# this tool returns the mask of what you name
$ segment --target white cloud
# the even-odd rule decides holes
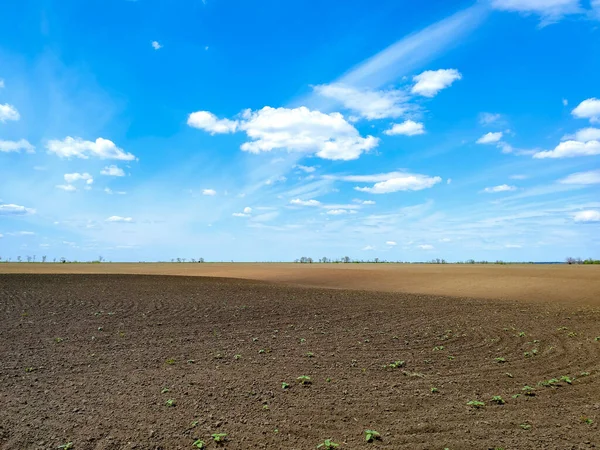
[[[130,217],[115,216],[111,216],[105,220],[106,222],[119,223],[132,223],[133,221],[134,220]]]
[[[579,0],[492,0],[492,7],[499,10],[517,12],[525,14],[536,14],[542,17],[542,25],[546,25],[557,21],[566,15],[580,13]]]
[[[216,195],[216,191],[213,189],[203,189],[202,194],[202,195],[209,196],[214,196]]]
[[[251,214],[252,210],[252,208],[250,207],[246,207],[243,209],[243,213],[246,214]]]
[[[15,107],[9,104],[0,104],[0,122],[3,123],[8,120],[17,121],[20,119],[20,115],[18,111],[17,111]]]
[[[311,199],[308,200],[294,199],[290,201],[290,204],[301,206],[320,206],[321,204],[322,203],[317,200]]]
[[[311,173],[315,172],[316,168],[311,166],[297,165],[296,164],[295,168],[299,169],[307,173]]]
[[[450,178],[448,178],[446,183],[449,185],[452,183],[452,179]]]
[[[433,97],[441,90],[450,86],[453,82],[462,78],[462,76],[457,69],[441,69],[435,71],[429,70],[413,77],[413,79],[416,83],[411,90],[412,93],[428,97]]]
[[[512,191],[516,190],[516,187],[505,184],[504,184],[492,187],[486,187],[483,191],[483,192],[490,193],[494,193]]]
[[[376,183],[371,187],[355,187],[355,190],[375,194],[380,194],[391,193],[401,191],[416,191],[428,188],[430,188],[443,180],[439,176],[431,177],[425,175],[415,174],[393,174],[392,177]]]
[[[533,154],[533,158],[541,159],[546,158],[566,158],[584,156],[592,156],[600,154],[600,141],[596,140],[593,140],[586,142],[572,140],[568,140],[560,143],[554,150],[537,152]]]
[[[519,180],[523,180],[528,178],[527,175],[520,174],[516,174],[509,177],[512,179]]]
[[[111,190],[110,188],[106,187],[104,190],[105,193],[110,194],[112,195],[113,193],[116,194],[120,195],[124,195],[127,193],[124,191],[116,191],[116,192]]]
[[[377,119],[398,117],[405,113],[407,108],[404,104],[409,99],[403,91],[397,90],[378,91],[365,89],[361,90],[355,88],[351,86],[340,84],[317,85],[313,88],[319,95],[339,101],[345,108],[353,111],[370,120]]]
[[[62,140],[50,140],[47,144],[48,153],[53,153],[62,158],[69,158],[74,157],[87,159],[91,156],[103,159],[130,160],[135,160],[135,155],[125,152],[119,148],[111,141],[103,138],[99,138],[94,141],[87,141],[80,138],[74,138],[69,136]]]
[[[568,104],[568,100],[566,99],[562,99],[562,102],[563,106],[567,106]]]
[[[505,246],[503,247],[510,249],[517,249],[522,248],[522,246],[518,244],[505,244]]]
[[[100,173],[103,175],[119,177],[123,177],[125,175],[124,170],[115,165],[105,166],[104,168]]]
[[[68,184],[64,185],[56,185],[56,188],[62,190],[69,192],[75,192],[76,190],[75,186]]]
[[[580,172],[572,174],[560,180],[559,179],[559,183],[566,184],[587,185],[594,184],[600,184],[600,170],[593,170],[595,171]]]
[[[218,134],[232,133],[236,131],[240,123],[236,120],[222,119],[218,119],[215,115],[208,111],[198,111],[191,113],[188,117],[187,124],[192,127],[204,130],[210,133],[211,135]]]
[[[246,132],[251,141],[242,144],[241,149],[253,153],[266,152],[278,149],[310,153],[316,152],[316,155],[324,159],[337,160],[350,160],[357,159],[361,154],[374,148],[378,145],[379,140],[373,136],[361,137],[356,128],[345,120],[341,114],[336,112],[328,114],[302,107],[292,109],[284,108],[273,108],[268,106],[256,111],[245,111],[244,116],[245,121],[239,127]]]
[[[565,135],[561,140],[574,140],[581,141],[585,142],[593,140],[600,140],[600,129],[598,128],[589,127],[589,128],[580,129],[572,135]]]
[[[391,246],[396,246],[397,244],[397,242],[393,241],[386,241],[386,245]]]
[[[158,50],[162,48],[163,46],[157,41],[152,41],[151,44],[154,50]]]
[[[93,182],[93,177],[88,173],[79,173],[75,172],[77,173],[72,173],[64,174],[64,178],[67,183],[71,184],[77,181],[81,180],[85,180],[88,185],[92,184]]]
[[[434,246],[429,244],[425,244],[421,245],[418,245],[418,248],[424,250],[433,250],[434,248]]]
[[[370,251],[374,250],[374,247],[369,245],[366,246],[361,249],[364,251]]]
[[[1,89],[5,87],[5,83],[3,79],[0,79],[0,89]]]
[[[24,139],[20,139],[19,141],[12,141],[0,140],[0,152],[19,152],[23,150],[28,153],[35,153],[35,147],[28,142],[28,141]]]
[[[329,215],[341,215],[348,214],[349,212],[348,210],[344,209],[331,209],[327,211],[328,216]]]
[[[398,124],[393,124],[391,128],[383,132],[388,135],[404,135],[411,136],[424,134],[425,132],[423,123],[416,122],[411,120],[406,120],[405,122]]]
[[[574,117],[581,118],[589,119],[593,123],[600,123],[600,99],[594,98],[590,98],[581,102],[576,108],[572,110],[572,114]]]
[[[371,200],[363,200],[365,201],[358,200],[357,203],[359,203],[363,205],[375,205],[376,203],[375,201]]]
[[[232,216],[237,217],[248,217],[248,215],[243,213],[233,213]]]
[[[0,215],[20,215],[35,214],[35,209],[25,207],[20,205],[12,204],[0,204]]]
[[[476,143],[481,144],[488,144],[497,143],[501,140],[503,136],[503,132],[488,132],[477,140]]]
[[[501,119],[501,114],[484,112],[479,115],[479,123],[482,125],[489,125],[493,124],[497,122]]]
[[[584,210],[574,214],[573,218],[575,222],[585,223],[600,222],[600,211],[592,210]]]

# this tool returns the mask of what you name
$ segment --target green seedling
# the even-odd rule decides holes
[[[284,390],[289,388],[289,384],[285,382],[282,382],[282,389],[284,389]]]
[[[314,353],[312,352],[307,352],[306,356],[309,358],[313,358],[314,357]]]
[[[103,331],[103,327],[98,327],[97,331],[98,330],[99,331]]]
[[[257,342],[258,340],[258,338],[257,337],[253,337],[252,340],[253,342]]]
[[[530,424],[522,423],[524,424],[520,424],[520,426],[523,430],[527,430],[531,429],[531,425]]]
[[[526,335],[526,333],[522,331],[520,332],[519,332],[518,336],[521,337],[525,337]]]
[[[205,447],[205,442],[199,439],[192,444],[193,447],[200,449],[204,449]]]
[[[591,374],[588,372],[581,372],[580,375],[582,377],[588,376]]]
[[[328,379],[327,377],[325,381],[329,383],[330,381],[331,383],[332,379],[328,377]]]
[[[195,360],[191,359],[190,359],[186,361],[188,362],[186,363],[191,364],[195,364]]]
[[[529,352],[524,352],[524,356],[527,357],[533,357],[537,355],[538,351],[537,349],[533,349]]]
[[[260,354],[263,354],[267,352],[263,349],[261,349],[257,352]]]
[[[318,450],[320,448],[327,450],[333,449],[339,447],[339,444],[335,443],[332,439],[325,439],[324,442],[318,445],[317,446]]]
[[[28,373],[30,373],[36,370],[34,367],[27,367],[26,369],[25,367],[25,372]]]
[[[64,341],[64,339],[59,337],[55,337],[57,338],[54,338],[55,343],[60,343]]]
[[[537,383],[545,387],[552,387],[558,385],[560,385],[560,380],[559,380],[555,378]]]
[[[560,327],[556,330],[559,331],[566,331],[568,328],[565,326],[561,326],[563,327]]]
[[[506,404],[505,403],[504,399],[500,396],[493,396],[491,400],[493,402],[500,405]]]
[[[196,420],[192,422],[191,421],[190,428],[194,428],[197,427],[198,423],[199,425],[199,421]]]
[[[389,364],[387,367],[392,368],[397,368],[404,367],[405,363],[405,361],[396,361],[394,362]]]
[[[435,387],[431,387],[430,391],[432,392],[430,393],[439,393],[439,389]]]
[[[300,343],[305,343],[306,341],[306,339],[305,338],[301,338],[300,341]]]
[[[507,360],[503,357],[496,357],[495,360],[497,363],[505,363],[506,361]]]
[[[511,396],[513,399],[519,398],[521,395],[522,394],[515,394]]]
[[[573,332],[570,332],[566,335],[569,337],[576,337],[577,335],[577,333],[572,331]]]
[[[527,386],[527,385],[522,388],[524,395],[529,396],[534,396],[536,395],[533,387]]]
[[[234,354],[234,359],[237,360],[241,359],[242,358],[241,354],[236,354],[235,356]]]
[[[567,376],[562,376],[561,375],[560,380],[565,382],[570,385],[573,383],[573,379]]]
[[[593,424],[593,420],[585,416],[582,416],[580,419],[582,422],[583,423],[590,425]]]
[[[481,408],[485,406],[485,403],[480,401],[472,400],[467,403],[467,405],[472,407],[475,408]]]
[[[305,375],[297,377],[297,381],[302,385],[310,385],[312,382],[310,376],[306,376]]]
[[[270,408],[269,406],[265,404],[264,406],[263,404],[263,410],[269,410]]]
[[[433,348],[433,351],[440,351],[444,350],[444,346],[437,346]]]
[[[380,440],[381,438],[380,433],[374,430],[365,430],[364,433],[366,442],[371,442],[375,440]]]
[[[165,394],[165,393],[169,392],[169,388],[165,387],[161,390],[161,394]]]
[[[594,340],[597,342],[599,342],[600,340],[600,336],[596,336]]]
[[[449,355],[448,358],[448,359],[452,361],[453,360],[455,359],[455,356],[453,356]]]
[[[68,443],[58,446],[58,449],[67,450],[75,448],[72,442],[68,442]]]
[[[227,436],[227,434],[225,433],[215,433],[211,435],[214,442],[215,442],[218,444],[219,444],[225,441]]]
[[[172,407],[176,406],[176,401],[173,399],[168,399],[165,404],[166,404],[167,407]]]
[[[173,358],[169,358],[164,362],[169,365],[174,365],[176,362],[177,361]]]

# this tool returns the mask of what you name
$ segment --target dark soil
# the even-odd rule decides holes
[[[0,275],[0,449],[55,449],[72,441],[72,449],[191,449],[195,439],[203,439],[209,448],[218,448],[211,438],[212,433],[227,433],[226,449],[312,449],[328,438],[348,449],[577,449],[600,448],[600,309],[587,307],[398,294],[288,287],[257,282],[209,278],[118,275]],[[367,444],[363,436],[366,429],[378,430],[382,440]],[[309,375],[312,384],[301,386],[296,378]],[[498,406],[490,398],[499,395],[507,403]],[[560,380],[547,387],[537,383],[554,378]],[[468,401],[484,401],[484,407],[467,406]],[[405,361],[397,367],[388,366],[395,361]],[[524,386],[533,387],[527,396]]]

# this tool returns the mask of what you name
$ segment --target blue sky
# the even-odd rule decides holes
[[[115,261],[166,260],[177,257],[245,261],[292,260],[301,256],[422,261],[434,258],[524,261],[561,261],[567,256],[600,257],[600,0],[383,1],[369,2],[182,0],[173,3],[155,0],[27,1],[0,4],[0,253],[3,259],[31,256],[85,260],[102,257]]]

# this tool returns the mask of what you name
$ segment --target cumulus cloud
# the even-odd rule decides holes
[[[573,216],[574,222],[585,223],[591,223],[600,222],[600,211],[594,210],[586,210],[575,213]]]
[[[115,216],[111,216],[105,220],[106,222],[117,223],[131,223],[133,222],[133,218],[129,217]]]
[[[250,207],[245,207],[243,210],[244,213],[247,214],[251,214],[252,210],[252,208]]]
[[[213,189],[203,189],[202,194],[202,195],[209,196],[214,196],[216,195],[216,191]]]
[[[0,204],[0,215],[8,215],[17,216],[22,215],[35,214],[35,209],[25,207],[20,205],[12,204]]]
[[[366,246],[361,249],[364,251],[370,251],[374,250],[374,247],[369,245]]]
[[[589,127],[589,128],[580,129],[573,134],[564,136],[562,140],[575,140],[585,142],[593,140],[600,140],[600,129],[598,128]]]
[[[503,132],[488,132],[479,138],[476,142],[476,143],[481,144],[490,144],[497,143],[501,140],[503,136]]]
[[[28,141],[24,139],[20,139],[19,141],[8,141],[0,139],[0,152],[19,152],[24,151],[27,153],[35,153],[35,147],[28,142]]]
[[[222,119],[218,119],[215,115],[208,111],[198,111],[191,113],[188,117],[187,124],[192,127],[208,131],[211,135],[218,134],[234,133],[238,127],[239,123],[237,120]]]
[[[395,246],[398,244],[394,241],[386,241],[386,245],[391,246]]]
[[[596,184],[600,184],[600,170],[595,170],[591,171],[574,173],[560,180],[559,179],[559,183],[566,184],[585,185]]]
[[[411,120],[407,120],[402,123],[398,124],[393,124],[391,128],[383,132],[388,135],[404,135],[411,136],[424,134],[425,132],[423,123],[416,122]]]
[[[442,69],[434,71],[429,70],[413,77],[413,81],[415,81],[415,84],[410,91],[415,94],[427,97],[434,97],[439,91],[448,87],[456,80],[460,80],[462,76],[458,70],[454,69]]]
[[[544,151],[540,151],[533,154],[533,158],[539,159],[550,158],[565,158],[585,156],[592,156],[600,154],[600,141],[596,140],[592,140],[587,142],[583,142],[574,140],[569,140],[560,143],[554,150]]]
[[[20,119],[20,115],[18,111],[17,111],[15,107],[9,104],[0,104],[0,122],[3,123],[10,120],[14,121],[18,121]]]
[[[483,191],[483,192],[488,193],[494,193],[512,191],[516,190],[516,188],[517,187],[504,184],[492,187],[486,187]]]
[[[492,0],[491,4],[493,8],[500,10],[539,15],[542,19],[542,25],[546,25],[560,20],[563,16],[571,14],[576,14],[582,11],[579,5],[579,0]]]
[[[379,91],[364,89],[359,89],[342,84],[317,85],[313,88],[319,95],[339,101],[345,108],[350,110],[369,120],[387,118],[393,118],[398,117],[406,112],[406,108],[405,104],[408,100],[407,94],[400,90],[395,90]]]
[[[484,112],[479,115],[479,123],[484,126],[493,124],[501,120],[501,114]]]
[[[0,78],[0,89],[4,88],[5,87],[5,83],[3,79]]]
[[[157,41],[152,41],[151,44],[154,50],[158,50],[162,48],[163,46]]]
[[[342,215],[347,214],[351,211],[344,209],[331,209],[327,211],[328,216],[329,215]]]
[[[80,138],[74,138],[69,136],[62,140],[50,140],[47,144],[48,153],[54,154],[62,158],[68,158],[75,157],[87,160],[90,156],[102,159],[131,160],[136,159],[133,154],[124,152],[122,149],[117,147],[112,141],[102,138],[98,138],[94,141],[87,141]]]
[[[590,98],[581,102],[577,107],[572,110],[572,115],[577,118],[581,118],[588,119],[593,123],[600,123],[600,99],[594,98]]]
[[[294,167],[296,168],[303,171],[307,173],[311,173],[315,172],[316,168],[311,166],[297,165]]]
[[[380,140],[372,136],[362,137],[354,126],[347,122],[341,114],[336,112],[327,114],[304,107],[294,108],[273,108],[267,106],[257,111],[245,110],[238,122],[225,119],[218,119],[209,112],[203,111],[191,114],[188,120],[189,125],[213,133],[225,133],[237,131],[244,131],[250,140],[241,145],[241,150],[252,153],[269,152],[275,150],[285,150],[292,152],[314,153],[323,159],[338,160],[355,160],[363,153],[375,148]]]
[[[296,199],[292,199],[289,204],[300,206],[320,206],[321,204],[322,203],[317,200],[312,199],[306,200]]]
[[[67,183],[71,184],[77,181],[81,180],[86,181],[87,185],[93,184],[93,177],[88,173],[79,173],[75,172],[77,173],[72,173],[64,174],[64,178]]]
[[[420,249],[425,250],[433,250],[434,248],[434,246],[429,244],[423,244],[416,246]]]
[[[382,181],[376,182],[372,187],[355,187],[355,190],[375,194],[383,194],[401,191],[416,191],[432,187],[436,184],[441,182],[443,180],[438,176],[433,177],[417,174],[404,174],[392,173],[390,177]]]
[[[103,175],[109,176],[122,177],[125,175],[124,170],[115,165],[105,166],[104,168],[100,173]]]
[[[56,188],[68,192],[74,192],[77,190],[75,186],[68,184],[64,185],[64,184],[62,185],[56,185]]]

